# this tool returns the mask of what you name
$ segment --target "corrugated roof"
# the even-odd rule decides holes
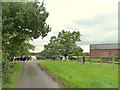
[[[90,44],[90,49],[120,49],[120,43],[114,43],[112,44]]]

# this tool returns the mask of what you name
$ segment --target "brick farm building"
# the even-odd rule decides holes
[[[93,57],[101,57],[99,56],[108,57],[119,56],[120,58],[120,43],[118,44],[119,43],[114,43],[112,44],[91,44],[90,47],[90,56]]]

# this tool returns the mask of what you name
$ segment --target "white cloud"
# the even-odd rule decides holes
[[[45,44],[49,43],[50,37],[55,35],[56,36],[59,34],[57,33],[63,30],[63,29],[67,31],[80,31],[80,32],[82,35],[81,39],[83,40],[79,43],[79,45],[83,45],[84,51],[89,51],[88,47],[90,43],[99,43],[104,42],[102,43],[111,42],[116,42],[118,38],[117,24],[118,20],[118,0],[63,0],[45,0],[46,8],[49,13],[49,18],[48,16],[47,23],[52,27],[52,31],[48,33],[48,37],[47,35],[44,39],[39,38],[35,40],[31,41],[32,44],[36,46],[36,47],[35,51],[37,52],[43,50]]]
[[[80,46],[83,50],[83,52],[89,52],[90,50],[89,49],[90,45],[77,45]]]

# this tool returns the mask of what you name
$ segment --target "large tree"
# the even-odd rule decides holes
[[[63,29],[61,33],[60,31],[57,37],[53,36],[51,37],[50,41],[51,42],[47,44],[49,45],[45,45],[44,48],[44,50],[40,53],[42,54],[46,54],[46,56],[47,56],[62,55],[66,57],[66,56],[71,55],[77,55],[78,56],[82,54],[83,49],[76,45],[76,41],[77,42],[81,41],[80,38],[81,35],[79,31],[77,32],[75,31],[71,33],[70,31],[64,31]]]
[[[43,39],[51,30],[51,28],[46,24],[46,20],[49,14],[46,10],[44,6],[44,3],[28,2],[5,2],[3,3],[2,4],[2,38],[3,52],[6,52],[10,54],[10,56],[15,56],[25,54],[27,54],[29,49],[34,49],[34,46],[30,44],[29,45],[29,40],[32,40],[37,38],[41,36]]]
[[[51,30],[51,28],[46,24],[46,20],[49,14],[46,10],[44,6],[44,3],[26,2],[3,2],[2,5],[2,54],[3,52],[2,58],[3,62],[2,63],[2,71],[3,83],[1,84],[5,84],[8,80],[10,75],[9,67],[10,63],[9,65],[8,61],[9,56],[17,56],[28,55],[30,53],[29,50],[30,49],[34,49],[34,46],[29,43],[30,40],[36,39],[41,36],[43,39]],[[8,58],[6,58],[7,56]]]

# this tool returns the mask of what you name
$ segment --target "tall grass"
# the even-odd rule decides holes
[[[2,88],[14,88],[16,85],[18,79],[20,75],[21,67],[22,69],[22,64],[20,63],[16,63],[18,64],[13,64],[14,67],[10,68],[10,71],[13,73],[10,73],[10,77],[7,81],[3,81],[2,86]]]
[[[112,65],[113,64],[102,64],[102,67],[99,66],[101,65],[94,63],[90,64],[90,63],[83,64],[79,64],[75,61],[50,61],[46,62],[42,62],[38,63],[41,64],[45,67],[46,67],[48,71],[52,73],[54,76],[55,74],[56,79],[60,80],[64,85],[67,88],[118,88],[118,68],[117,64],[113,70]]]

